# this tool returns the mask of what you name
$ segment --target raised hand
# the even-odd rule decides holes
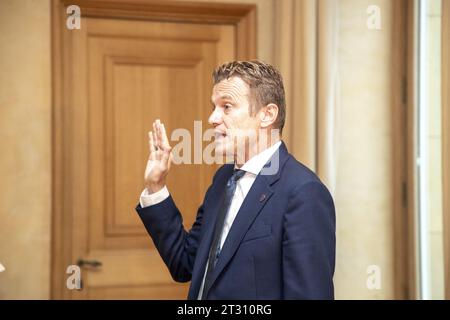
[[[145,185],[149,193],[154,193],[162,189],[166,183],[165,181],[171,165],[172,159],[171,147],[169,143],[164,125],[157,119],[153,124],[153,131],[148,132],[149,142],[149,146],[150,152],[144,176],[145,181]]]

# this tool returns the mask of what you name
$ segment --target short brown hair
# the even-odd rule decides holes
[[[281,133],[284,126],[286,113],[285,94],[283,83],[281,75],[277,69],[271,65],[259,60],[252,60],[250,61],[234,61],[226,63],[218,67],[213,73],[214,85],[226,79],[236,76],[240,78],[247,83],[250,89],[250,93],[252,100],[257,103],[251,103],[250,109],[250,114],[254,115],[264,106],[274,102],[278,107],[278,115],[273,127],[279,129]]]

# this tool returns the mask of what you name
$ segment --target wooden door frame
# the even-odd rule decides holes
[[[68,44],[67,32],[77,32],[67,30],[65,26],[66,13],[64,8],[70,5],[78,5],[81,10],[81,17],[109,18],[169,22],[212,24],[226,24],[236,26],[236,57],[243,60],[256,58],[256,5],[238,4],[205,3],[170,1],[135,0],[131,1],[117,0],[53,0],[51,9],[52,25],[51,33],[52,41],[52,201],[51,268],[51,299],[64,299],[71,298],[70,292],[65,288],[67,276],[66,269],[69,265],[74,263],[71,256],[72,240],[71,227],[72,211],[68,206],[68,195],[63,191],[70,187],[71,180],[70,169],[65,164],[66,158],[70,153],[67,141],[71,133],[66,129],[70,120],[66,110],[70,108],[70,72],[68,68],[70,64],[70,52]]]
[[[414,89],[414,75],[412,66],[414,49],[413,26],[413,0],[399,0],[394,3],[394,9],[392,13],[393,29],[392,45],[393,49],[393,56],[391,61],[393,94],[392,96],[393,116],[392,126],[394,142],[392,146],[393,160],[393,181],[394,215],[393,219],[394,261],[394,299],[414,299],[416,294],[416,277],[415,226],[414,166],[414,131],[412,119],[415,104]]]
[[[419,257],[416,250],[418,243],[418,223],[416,215],[417,211],[417,189],[416,168],[417,141],[416,136],[417,131],[416,124],[417,94],[416,90],[417,86],[418,47],[418,43],[416,35],[417,19],[416,14],[416,0],[405,0],[405,29],[404,34],[406,35],[405,50],[405,60],[406,64],[405,75],[403,82],[403,94],[406,102],[404,115],[405,127],[405,139],[406,147],[404,151],[406,168],[406,183],[403,188],[406,207],[404,223],[405,235],[404,241],[405,243],[405,272],[403,279],[406,285],[404,295],[404,299],[417,300],[419,291],[418,285],[419,281],[419,274],[417,269]]]

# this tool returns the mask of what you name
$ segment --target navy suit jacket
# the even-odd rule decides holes
[[[335,211],[331,195],[315,174],[296,160],[288,152],[283,142],[279,149],[279,168],[274,175],[258,175],[247,195],[233,223],[222,249],[214,271],[212,285],[206,289],[206,299],[334,299],[333,277],[335,265]],[[138,205],[136,209],[155,245],[175,281],[180,282],[191,281],[188,299],[197,299],[204,274],[209,251],[213,236],[213,230],[226,183],[233,173],[234,165],[226,164],[217,171],[197,213],[196,221],[188,232],[183,229],[182,216],[171,197],[158,204],[144,208]]]

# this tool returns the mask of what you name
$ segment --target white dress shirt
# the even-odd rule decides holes
[[[277,143],[249,159],[240,169],[246,172],[242,178],[238,180],[235,192],[232,199],[228,213],[225,220],[220,243],[220,249],[222,247],[240,208],[245,198],[253,184],[257,176],[268,161],[281,145],[281,141],[278,141]],[[169,197],[169,193],[167,187],[166,187],[155,193],[149,194],[146,188],[142,193],[140,199],[140,203],[142,208],[160,203]],[[208,262],[207,262],[203,279],[199,293],[198,299],[201,299],[206,273],[208,266]]]

